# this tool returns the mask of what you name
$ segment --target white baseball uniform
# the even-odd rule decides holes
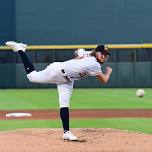
[[[59,95],[59,99],[60,107],[69,107],[70,98],[73,90],[73,84],[75,80],[78,80],[86,76],[96,76],[97,74],[102,72],[101,70],[101,66],[97,61],[95,57],[93,56],[84,55],[84,57],[80,59],[73,59],[63,62],[55,62],[51,64],[45,69],[41,71],[37,72],[38,71],[34,71],[27,75],[27,79],[28,78],[30,82],[43,83],[52,83],[57,85],[57,87]]]

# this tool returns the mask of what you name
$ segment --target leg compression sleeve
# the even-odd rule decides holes
[[[26,52],[24,52],[20,50],[21,51],[18,51],[19,54],[23,62],[25,69],[27,73],[28,74],[35,70],[33,65],[30,61],[25,53]]]
[[[60,117],[62,121],[64,132],[69,131],[69,108],[67,107],[63,107],[65,108],[60,108]]]

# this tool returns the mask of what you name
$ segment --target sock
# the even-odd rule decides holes
[[[64,132],[65,133],[67,131],[69,131],[69,108],[67,107],[63,107],[65,108],[60,108],[60,117],[62,121]]]
[[[35,70],[33,65],[30,61],[25,53],[26,52],[24,52],[21,50],[18,51],[18,52],[23,62],[25,69],[27,73],[28,74]]]

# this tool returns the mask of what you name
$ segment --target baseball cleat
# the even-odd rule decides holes
[[[22,43],[18,43],[13,41],[7,41],[5,44],[11,48],[13,48],[11,49],[15,52],[19,52],[17,51],[22,50],[24,53],[27,47],[27,45]]]
[[[70,131],[66,131],[63,135],[63,139],[66,140],[73,141],[77,141],[78,140],[76,136],[71,132]]]

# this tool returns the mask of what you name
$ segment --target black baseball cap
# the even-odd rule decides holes
[[[100,52],[104,55],[108,55],[111,56],[111,54],[109,52],[108,54],[109,48],[107,46],[100,44],[102,45],[98,45],[95,49],[95,51]],[[107,48],[108,48],[108,49],[104,49]]]

